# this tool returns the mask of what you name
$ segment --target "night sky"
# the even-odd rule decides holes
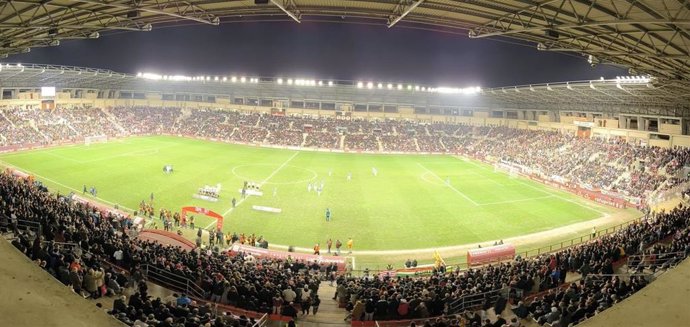
[[[390,82],[413,82],[426,85],[495,87],[536,83],[608,78],[626,74],[626,70],[618,67],[602,65],[592,68],[583,56],[537,51],[535,45],[517,45],[510,40],[470,39],[465,35],[460,35],[399,27],[389,29],[383,26],[303,22],[299,24],[292,22],[270,23],[228,23],[218,26],[196,25],[180,27],[155,28],[150,32],[130,32],[111,34],[102,34],[100,39],[64,41],[57,47],[32,49],[31,53],[11,56],[3,61],[10,62],[58,64],[109,69],[120,72],[135,73],[141,71],[170,75],[176,74],[195,75],[218,75],[277,76],[322,79],[337,79]]]

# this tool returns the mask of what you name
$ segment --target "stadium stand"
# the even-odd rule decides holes
[[[304,262],[274,259],[257,259],[250,255],[230,257],[213,251],[189,251],[131,237],[131,218],[107,213],[49,192],[41,186],[3,172],[0,176],[1,214],[14,231],[13,245],[78,294],[94,298],[106,295],[118,295],[125,285],[139,290],[125,303],[118,303],[111,313],[123,322],[146,321],[155,326],[167,326],[165,320],[184,321],[190,326],[199,326],[212,321],[217,327],[253,324],[252,319],[212,313],[202,302],[207,301],[224,304],[251,312],[292,314],[293,302],[298,309],[306,294],[317,294],[321,279],[336,268]],[[287,117],[210,110],[190,111],[174,108],[169,111],[145,107],[105,109],[94,108],[60,109],[48,114],[16,109],[3,111],[4,120],[0,121],[4,145],[66,141],[97,133],[110,136],[164,133],[256,143],[281,139],[276,145],[296,145],[306,132],[305,146],[338,148],[340,137],[337,126],[360,132],[345,135],[345,148],[378,151],[378,137],[384,150],[410,152],[441,150],[480,158],[493,157],[512,164],[526,166],[545,175],[557,175],[581,184],[618,191],[632,196],[641,196],[688,180],[677,173],[690,157],[686,149],[667,149],[629,144],[616,139],[582,139],[566,134],[501,127],[436,124],[425,126],[396,122],[373,122]],[[457,302],[483,303],[482,308],[493,305],[497,298],[526,301],[524,313],[540,324],[552,324],[557,321],[575,323],[597,314],[645,286],[647,279],[634,277],[625,281],[614,275],[616,262],[634,255],[660,256],[665,253],[680,253],[654,269],[663,269],[690,253],[690,209],[682,206],[667,212],[653,213],[615,233],[559,252],[466,270],[436,271],[427,278],[394,278],[367,275],[359,277],[341,275],[337,279],[337,300],[349,308],[352,321],[423,318],[458,312],[469,308]],[[199,285],[199,294],[178,296],[173,302],[147,298],[144,266]],[[16,226],[17,219],[40,224],[37,234],[20,231]],[[31,128],[24,134],[12,133],[17,125]],[[572,273],[584,277],[576,282],[565,283]],[[446,318],[448,322],[469,319],[472,325],[474,317]],[[634,269],[650,269],[639,263]]]

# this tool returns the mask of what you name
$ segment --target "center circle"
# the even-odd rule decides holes
[[[265,179],[270,176],[270,180],[262,183],[268,185],[284,185],[304,183],[310,182],[318,177],[318,174],[313,170],[296,166],[286,165],[285,166],[270,164],[246,164],[244,165],[239,165],[232,168],[232,174],[242,180],[260,183]],[[290,177],[288,178],[281,178],[281,175]]]

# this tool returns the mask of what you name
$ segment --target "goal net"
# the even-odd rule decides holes
[[[107,143],[107,139],[108,140],[106,135],[100,135],[96,136],[88,136],[84,138],[84,144],[88,146],[94,143]]]
[[[519,168],[503,163],[498,162],[494,166],[494,172],[499,173],[503,173],[508,174],[510,178],[514,178],[518,177],[519,172]]]

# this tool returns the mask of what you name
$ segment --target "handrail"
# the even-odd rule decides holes
[[[448,313],[455,313],[466,310],[469,308],[474,307],[483,302],[488,296],[492,302],[496,300],[500,295],[500,293],[505,292],[508,288],[503,288],[494,290],[482,293],[472,294],[466,295],[457,299],[449,304]]]
[[[686,252],[682,251],[676,251],[678,252],[650,253],[631,255],[627,257],[627,271],[635,270],[641,268],[657,268],[664,265],[669,264],[673,266],[678,263],[678,261],[685,259],[687,256]]]

